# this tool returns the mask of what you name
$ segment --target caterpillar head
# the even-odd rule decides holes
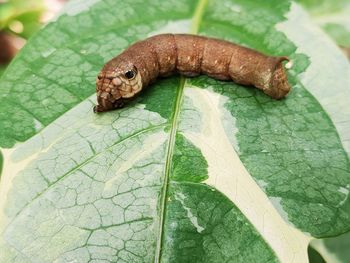
[[[96,88],[98,105],[94,106],[94,112],[102,112],[107,111],[118,108],[123,108],[124,102],[133,97],[142,90],[142,85],[141,76],[136,67],[131,64],[127,63],[114,67],[116,66],[111,67],[105,66],[101,71],[97,77],[96,82]]]

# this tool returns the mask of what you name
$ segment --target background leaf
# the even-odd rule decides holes
[[[350,10],[350,2],[346,0],[338,0],[334,1],[326,0],[319,1],[311,0],[296,0],[299,2],[309,11],[313,21],[319,25],[335,40],[338,45],[345,47],[350,48],[350,20],[348,15]]]
[[[9,1],[3,1],[0,5],[1,12],[0,21],[0,30],[10,32],[18,35],[24,38],[28,38],[41,27],[40,18],[43,13],[44,9],[44,4],[42,0],[29,0],[25,1],[17,0],[11,0]]]
[[[347,262],[350,256],[349,252],[347,248],[350,244],[350,233],[348,232],[344,234],[337,237],[322,239],[315,240],[311,242],[311,246],[321,254],[324,259],[328,262]],[[315,260],[310,260],[311,263],[316,262],[318,262],[315,257]]]

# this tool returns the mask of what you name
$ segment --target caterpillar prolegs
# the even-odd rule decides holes
[[[122,53],[105,64],[98,76],[96,82],[96,87],[98,104],[94,108],[94,112],[102,112],[122,107],[125,101],[129,100],[159,77],[164,77],[176,73],[191,77],[204,74],[219,80],[232,80],[239,84],[254,86],[273,98],[278,99],[282,98],[289,92],[290,88],[282,62],[289,59],[285,56],[280,57],[268,56],[254,50],[223,40],[188,34],[160,34],[135,43],[130,46]]]

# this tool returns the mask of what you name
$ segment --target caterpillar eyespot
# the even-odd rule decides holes
[[[284,66],[282,62],[290,60],[284,56],[277,57],[265,55],[257,51],[223,40],[201,36],[186,34],[160,34],[135,43],[130,46],[120,54],[105,64],[100,72],[96,81],[96,86],[98,105],[94,108],[94,112],[102,112],[122,107],[125,101],[134,97],[157,78],[179,73],[188,77],[192,77],[204,74],[219,80],[232,80],[238,84],[255,86],[269,96],[275,99],[280,99],[287,95],[290,89],[285,69],[292,66],[291,62]]]
[[[124,74],[127,79],[133,79],[135,76],[135,72],[132,70],[127,71],[125,74]]]

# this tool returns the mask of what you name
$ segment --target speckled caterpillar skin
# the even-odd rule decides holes
[[[282,62],[289,58],[267,56],[259,52],[227,41],[195,35],[183,34],[160,34],[132,44],[122,53],[105,64],[96,81],[96,86],[98,105],[94,108],[94,112],[102,112],[122,107],[125,101],[132,98],[159,77],[165,77],[177,73],[191,77],[204,74],[219,80],[232,80],[240,84],[254,86],[273,98],[278,99],[282,98],[289,92],[290,88]]]

